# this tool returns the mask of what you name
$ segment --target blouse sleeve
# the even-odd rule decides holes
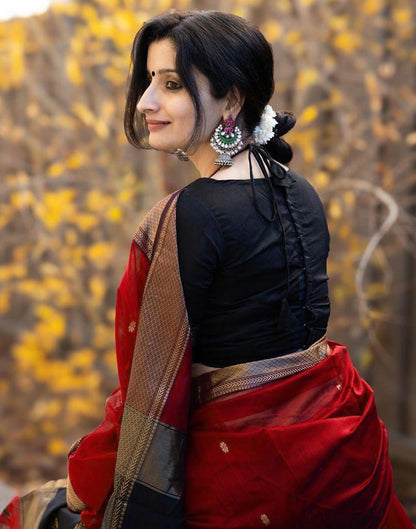
[[[219,225],[211,209],[185,189],[178,198],[177,207],[177,235],[179,266],[187,310],[192,333],[194,337],[205,314],[210,289],[215,277],[215,273],[224,258],[225,250],[225,244],[223,235]]]

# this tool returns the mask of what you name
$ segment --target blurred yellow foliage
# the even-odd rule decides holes
[[[26,25],[23,20],[15,19],[8,22],[0,22],[0,89],[6,90],[19,85],[24,75],[25,69],[25,59],[27,36]]]
[[[74,368],[78,368],[91,369],[96,358],[96,354],[92,349],[88,348],[82,348],[84,349],[77,350],[72,353],[69,360],[70,365],[74,367]]]
[[[299,30],[291,30],[287,32],[286,37],[286,41],[288,45],[293,45],[297,43],[301,40],[301,34]]]
[[[65,170],[65,166],[63,163],[59,162],[54,162],[48,167],[47,171],[47,175],[51,176],[52,177],[57,177],[62,175],[62,174]]]
[[[114,344],[114,331],[113,326],[99,324],[95,327],[94,332],[93,344],[95,348],[102,349],[106,349],[110,347]]]
[[[308,105],[303,111],[299,117],[299,121],[304,124],[307,125],[313,121],[315,120],[318,115],[318,108],[314,105]]]
[[[363,4],[362,5],[363,10],[366,15],[375,15],[379,13],[385,6],[385,1],[383,0],[364,0]]]
[[[49,400],[40,400],[36,401],[31,411],[32,416],[33,420],[37,421],[46,419],[50,419],[55,417],[62,412],[63,406],[62,402],[56,398],[53,398]]]
[[[13,279],[20,278],[24,277],[27,273],[27,268],[25,264],[21,263],[12,263],[8,265],[0,266],[0,281],[5,281],[3,282],[9,281]]]
[[[410,22],[415,20],[414,18],[415,14],[411,7],[410,6],[406,6],[404,7],[397,7],[393,9],[393,16],[396,23],[400,25],[409,23]]]
[[[70,189],[62,189],[54,192],[46,192],[43,196],[43,201],[36,202],[34,208],[37,215],[42,221],[48,229],[54,229],[61,223],[72,219],[75,213],[76,209],[74,202],[73,202],[76,194],[74,190]]]
[[[327,185],[328,184],[330,179],[328,173],[324,171],[318,171],[314,176],[314,180],[315,184],[319,187],[323,187]]]
[[[107,288],[103,278],[97,275],[98,276],[93,276],[89,281],[89,288],[93,297],[94,301],[97,303],[101,303],[106,292]]]
[[[278,40],[282,34],[282,28],[280,24],[276,21],[274,20],[268,20],[261,28],[261,29],[265,36],[268,41],[273,42]]]
[[[66,322],[65,318],[63,314],[52,307],[44,304],[40,304],[36,306],[35,311],[36,316],[41,320],[37,325],[36,328],[40,336],[41,335],[46,334],[50,334],[56,338],[62,337],[64,335]]]
[[[94,262],[95,266],[99,269],[105,268],[113,257],[114,253],[114,244],[106,242],[101,242],[91,245],[87,250],[87,255],[90,260]]]
[[[88,209],[94,212],[99,212],[109,207],[109,205],[113,203],[113,198],[105,194],[101,190],[95,189],[88,192],[86,196],[86,205]]]
[[[81,232],[89,232],[93,228],[98,225],[100,221],[100,217],[96,215],[88,213],[77,212],[75,216],[70,221],[77,226]],[[81,253],[84,254],[83,250]],[[76,251],[77,249],[73,250]]]
[[[10,202],[13,207],[17,209],[21,209],[33,205],[34,201],[34,196],[32,191],[25,189],[21,191],[15,191],[11,193],[10,198]]]
[[[10,292],[5,290],[1,290],[0,293],[0,313],[4,313],[8,311],[10,308]]]
[[[362,40],[359,34],[349,31],[341,31],[334,39],[334,43],[335,47],[347,53],[354,52],[362,46]]]
[[[297,78],[297,85],[300,89],[304,88],[308,88],[310,86],[315,84],[319,78],[319,71],[313,68],[305,68],[305,69],[299,72]]]
[[[69,449],[69,445],[64,440],[59,438],[53,437],[48,443],[47,450],[53,455],[65,455],[68,453]]]
[[[342,215],[342,209],[340,204],[338,200],[336,199],[332,199],[329,205],[329,216],[333,219],[339,219]]]

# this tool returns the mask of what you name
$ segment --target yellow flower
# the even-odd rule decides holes
[[[104,325],[100,324],[95,326],[94,331],[93,346],[98,349],[108,348],[113,346],[114,342],[114,329],[113,325]]]
[[[12,279],[17,278],[21,278],[27,275],[27,269],[25,264],[21,263],[11,263],[11,264],[0,266],[0,281],[4,281],[6,282]]]
[[[339,219],[342,215],[342,210],[338,200],[334,199],[333,198],[330,202],[329,207],[329,216],[333,219]]]
[[[10,292],[8,291],[3,290],[1,291],[0,292],[0,313],[6,313],[10,308]]]
[[[85,348],[74,351],[70,356],[69,361],[70,365],[75,368],[90,369],[95,359],[95,354],[93,350],[89,348]]]
[[[50,165],[47,170],[46,173],[48,176],[55,177],[61,176],[65,169],[65,166],[60,162],[55,162]]]
[[[105,194],[99,190],[95,189],[88,192],[86,196],[86,205],[88,209],[94,212],[98,212],[108,207],[112,203],[112,198]]]
[[[90,230],[94,227],[97,226],[101,219],[96,215],[88,213],[77,213],[71,220],[73,224],[75,224],[82,232],[86,232]]]
[[[53,438],[48,442],[47,446],[47,450],[51,455],[58,456],[65,455],[67,454],[69,450],[69,446],[63,439],[59,438]]]
[[[380,0],[365,0],[362,5],[362,8],[365,14],[370,15],[374,15],[380,12],[385,7],[384,5],[384,1]]]
[[[26,190],[16,191],[11,193],[10,198],[10,202],[15,208],[20,209],[27,207],[32,205],[34,201],[33,193],[29,190],[25,189]]]
[[[286,40],[289,45],[291,45],[295,44],[299,42],[301,38],[301,35],[299,31],[297,30],[292,30],[288,32],[286,36]]]
[[[27,43],[26,25],[23,20],[18,19],[0,23],[0,52],[2,59],[0,62],[0,89],[7,90],[20,84],[25,73],[25,55]]]
[[[43,198],[43,202],[35,203],[35,210],[40,219],[41,219],[47,228],[51,229],[55,228],[62,222],[72,218],[75,214],[75,206],[73,202],[75,195],[75,191],[71,189],[63,189],[55,192],[46,192]]]
[[[263,33],[269,42],[273,42],[277,41],[280,37],[282,33],[282,29],[281,24],[274,20],[269,19],[264,25],[262,28]]]
[[[100,276],[94,275],[89,281],[89,288],[92,294],[94,301],[98,304],[102,302],[105,294],[107,290],[107,286],[105,281]]]
[[[58,339],[64,336],[66,329],[66,320],[62,313],[50,306],[42,304],[35,307],[35,313],[41,321],[36,324],[35,331],[38,337],[40,345],[47,351],[52,351],[56,346]]]
[[[48,401],[46,400],[40,400],[36,402],[31,411],[31,418],[36,421],[41,420],[47,418],[53,418],[57,416],[62,410],[62,402],[56,398],[54,398]]]
[[[403,7],[399,8],[400,7],[393,9],[393,17],[395,21],[398,25],[401,25],[409,23],[412,19],[414,15],[412,13],[409,7]]]
[[[347,53],[353,52],[360,48],[362,43],[361,37],[357,34],[350,31],[343,31],[335,37],[334,42],[335,47]]]
[[[118,207],[116,206],[112,206],[106,213],[106,217],[111,221],[115,223],[120,222],[123,218],[123,214],[122,210]]]
[[[66,65],[65,63],[66,71],[67,75],[69,79],[74,85],[79,86],[83,83],[83,77],[81,69],[79,60],[75,57],[69,55],[66,60]]]
[[[69,169],[73,169],[74,170],[79,168],[84,165],[87,161],[86,155],[82,151],[78,151],[73,153],[67,158],[66,163]]]
[[[87,251],[87,254],[90,260],[94,262],[97,268],[105,268],[109,263],[112,259],[114,254],[114,245],[110,243],[104,242],[98,242],[89,247]]]
[[[326,186],[329,182],[329,176],[327,172],[323,171],[318,171],[314,176],[314,182],[318,187],[322,187]]]
[[[308,124],[315,120],[318,115],[318,110],[316,106],[314,105],[309,105],[304,109],[299,118],[300,123]]]
[[[319,74],[317,70],[314,68],[305,68],[299,72],[297,79],[297,86],[300,88],[306,88],[312,85],[314,85],[319,78]]]

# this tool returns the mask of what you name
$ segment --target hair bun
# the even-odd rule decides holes
[[[274,128],[274,137],[264,146],[265,148],[275,160],[283,164],[288,164],[291,160],[293,156],[293,151],[289,144],[284,140],[281,137],[294,127],[296,123],[296,119],[293,113],[288,111],[276,111],[275,121],[277,122]]]
[[[281,137],[294,127],[296,123],[296,117],[292,112],[288,111],[276,111],[276,118],[277,124],[274,130],[277,137]]]

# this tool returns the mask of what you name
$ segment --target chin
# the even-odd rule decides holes
[[[165,142],[157,141],[158,140],[153,140],[149,138],[148,142],[151,148],[161,151],[168,152],[174,151],[176,148]]]
[[[178,146],[178,142],[172,143],[168,142],[158,141],[149,137],[148,144],[149,142],[150,147],[156,150],[164,152],[173,153],[177,148],[182,149],[182,148],[179,144]]]

